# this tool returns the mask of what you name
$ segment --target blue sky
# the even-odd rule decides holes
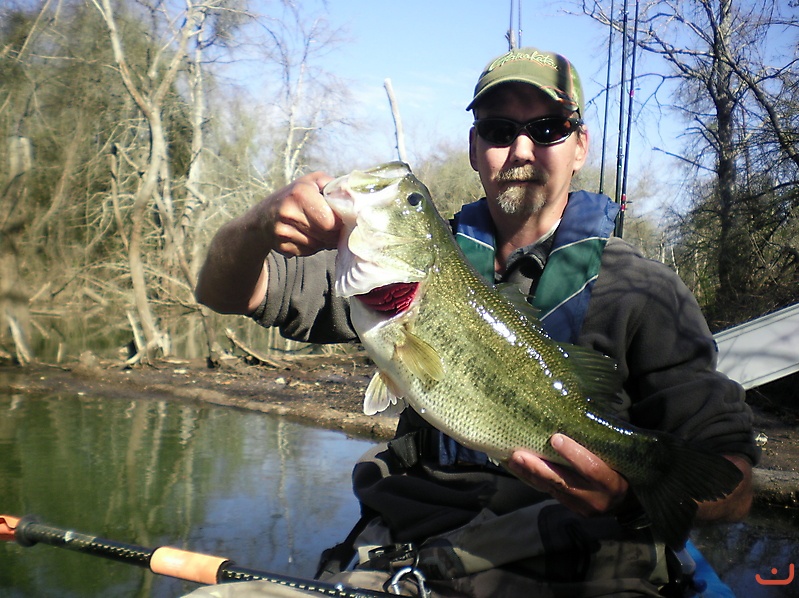
[[[330,153],[343,172],[353,168],[366,167],[397,158],[395,131],[383,80],[391,79],[404,127],[408,161],[413,167],[441,146],[466,149],[472,115],[464,109],[471,99],[476,81],[486,63],[509,49],[505,35],[510,22],[510,0],[301,0],[297,0],[306,16],[323,16],[333,28],[342,28],[347,38],[313,66],[320,66],[346,81],[357,102],[350,108],[352,115],[369,126],[340,135]],[[580,73],[587,102],[585,118],[591,133],[591,156],[598,162],[601,150],[605,98],[602,92],[606,82],[608,29],[578,12],[577,3],[522,0],[521,44],[561,53],[570,59]],[[655,145],[677,153],[678,147],[674,131],[665,139],[659,136],[657,123],[636,113],[630,152],[630,190],[638,173],[657,171],[674,173],[677,161],[651,149]],[[617,143],[618,91],[612,91],[606,172],[611,177],[615,169],[615,151]],[[618,85],[620,35],[616,34],[611,84]],[[651,190],[662,196],[676,197],[680,189],[664,192],[662,186]],[[263,2],[262,12],[276,16],[275,3]],[[639,213],[645,208],[642,202],[634,207]]]
[[[465,147],[472,116],[466,111],[476,80],[486,63],[508,50],[505,36],[510,20],[510,0],[293,0],[307,16],[324,16],[333,28],[343,28],[348,38],[311,67],[321,66],[347,82],[357,102],[349,108],[352,115],[369,126],[339,136],[328,154],[335,156],[343,171],[396,158],[394,128],[383,80],[390,77],[404,124],[408,160],[412,167],[436,149],[444,141],[450,148]],[[601,153],[605,97],[602,91],[607,77],[608,29],[581,13],[579,0],[522,0],[521,44],[566,54],[580,73],[588,105],[585,116],[591,135],[591,157],[596,163]],[[639,54],[630,151],[629,188],[632,193],[639,179],[656,201],[645,202],[638,196],[633,211],[640,214],[648,208],[659,209],[684,201],[690,180],[682,169],[683,163],[672,155],[678,155],[685,140],[680,137],[687,124],[675,112],[659,112],[652,95],[657,78],[642,79],[644,72],[667,74],[669,68],[650,55]],[[612,92],[605,173],[610,175],[615,171],[619,107],[619,93],[615,86]],[[783,48],[792,48],[793,33],[775,28],[774,53]],[[615,34],[611,86],[619,85],[620,34]],[[268,0],[253,0],[267,16],[276,17],[279,3]],[[659,91],[665,104],[674,100],[673,91],[665,87]],[[631,20],[635,2],[628,2]],[[616,0],[617,18],[622,1]],[[742,7],[748,7],[751,0],[742,0]],[[776,0],[780,7],[789,0]],[[780,57],[773,64],[785,64]]]
[[[331,24],[348,28],[352,41],[329,57],[337,75],[351,80],[356,94],[369,114],[374,116],[374,128],[385,131],[386,152],[393,152],[393,124],[383,83],[386,78],[391,79],[405,128],[409,154],[423,153],[441,139],[465,143],[472,117],[464,110],[471,98],[476,80],[485,64],[509,48],[505,36],[509,23],[509,0],[328,0],[327,7]],[[595,98],[600,92],[605,80],[607,30],[586,17],[563,13],[564,4],[522,1],[522,44],[559,52],[570,58],[581,75],[587,99]],[[593,129],[597,128],[605,105],[600,97],[598,107],[587,111]]]

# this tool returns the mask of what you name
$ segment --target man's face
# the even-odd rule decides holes
[[[479,174],[488,200],[498,206],[505,213],[523,218],[540,211],[545,205],[560,201],[565,206],[573,173],[579,170],[585,162],[588,145],[587,130],[578,135],[574,133],[561,143],[547,146],[536,144],[524,131],[507,147],[493,145],[480,137],[473,127],[470,133],[470,163]],[[526,84],[508,83],[500,86],[479,103],[476,109],[476,118],[501,117],[521,123],[540,117],[567,115],[553,99],[534,87]]]

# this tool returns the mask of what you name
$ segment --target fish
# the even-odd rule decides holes
[[[393,162],[363,170],[355,170],[326,184],[322,195],[343,224],[337,250],[334,294],[349,298],[351,322],[377,371],[365,391],[364,412],[396,411],[408,404],[425,420],[466,447],[486,453],[494,462],[505,464],[516,449],[526,449],[551,462],[569,465],[550,445],[552,434],[563,433],[593,452],[624,477],[647,516],[654,536],[669,546],[680,549],[689,535],[699,502],[720,499],[732,492],[742,479],[742,472],[725,457],[704,451],[669,433],[638,428],[614,414],[620,383],[615,361],[592,349],[557,342],[550,337],[520,292],[514,296],[487,283],[469,263],[454,240],[449,224],[439,214],[426,187],[404,162]]]

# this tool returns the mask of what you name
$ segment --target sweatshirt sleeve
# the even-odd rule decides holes
[[[646,259],[625,243],[613,239],[606,248],[599,277],[595,286],[580,341],[616,359],[629,400],[629,415],[632,423],[640,427],[671,432],[713,452],[744,456],[754,464],[759,460],[759,450],[753,439],[751,410],[745,402],[745,393],[740,385],[716,370],[717,347],[698,304],[690,291],[675,272],[661,263]]]
[[[294,340],[315,343],[338,343],[356,341],[357,335],[350,324],[348,300],[334,296],[333,289],[336,250],[326,250],[310,256],[288,258],[273,251],[267,258],[267,266],[269,275],[266,295],[261,304],[250,317],[264,327],[278,326],[282,336]]]

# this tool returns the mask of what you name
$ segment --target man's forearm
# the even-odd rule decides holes
[[[198,277],[195,295],[199,302],[220,313],[247,315],[259,305],[265,294],[268,275],[265,260],[271,247],[265,242],[262,229],[256,227],[246,215],[226,224],[218,231],[209,248],[208,254]]]

